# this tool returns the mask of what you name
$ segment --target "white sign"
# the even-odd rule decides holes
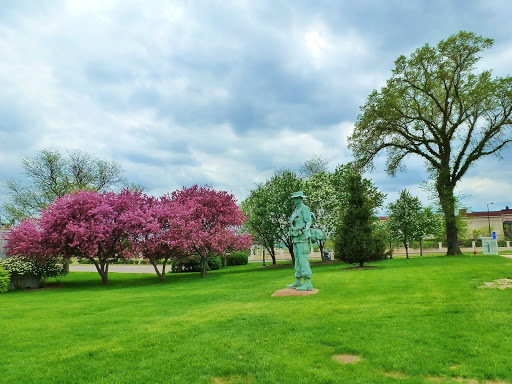
[[[483,237],[481,238],[482,242],[483,254],[498,255],[498,247],[497,240],[492,238],[493,237]]]

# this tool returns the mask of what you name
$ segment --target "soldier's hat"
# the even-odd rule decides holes
[[[302,198],[304,199],[306,197],[302,191],[298,191],[293,193],[292,192],[291,198]]]

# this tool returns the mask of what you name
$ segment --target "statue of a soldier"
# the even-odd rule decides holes
[[[286,286],[290,288],[296,288],[297,291],[307,291],[313,289],[311,278],[312,274],[308,259],[311,247],[311,235],[310,228],[312,224],[312,216],[309,207],[305,205],[303,200],[305,196],[301,190],[293,193],[291,197],[295,204],[295,209],[290,218],[290,235],[293,241],[293,249],[295,257],[295,273],[296,281]],[[302,278],[305,282],[303,283]]]

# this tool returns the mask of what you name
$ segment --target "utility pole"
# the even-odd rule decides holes
[[[489,233],[489,237],[492,237],[490,222],[490,218],[489,205],[491,205],[495,203],[491,202],[487,204],[488,215],[488,219]]]

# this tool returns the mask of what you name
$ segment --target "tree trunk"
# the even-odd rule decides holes
[[[391,240],[389,244],[390,246],[389,259],[393,259],[393,250],[392,243]]]
[[[422,247],[422,240],[421,238],[419,242],[420,246],[420,256],[423,256]]]
[[[160,272],[158,268],[158,266],[157,259],[156,261],[153,257],[149,257],[149,259],[154,268],[157,275],[160,281],[165,281],[165,276],[163,276]]]
[[[101,277],[103,286],[108,284],[108,262],[106,261],[102,261],[99,263],[93,258],[88,258],[92,261]]]
[[[63,259],[63,263],[65,271],[68,273],[69,273],[70,257],[64,257]]]
[[[162,266],[162,275],[165,281],[166,271],[166,266],[169,259],[169,257],[165,257]]]
[[[443,180],[444,175],[440,175],[437,180],[436,186],[440,202],[444,215],[446,232],[447,246],[447,255],[457,255],[462,253],[458,243],[458,230],[456,225],[455,208],[454,186],[451,185]]]
[[[319,240],[318,243],[320,251],[321,258],[322,262],[324,260],[324,256],[323,252],[324,248],[324,242],[321,240]]]
[[[272,264],[275,265],[276,265],[276,261],[275,248],[272,246],[270,250],[270,255],[272,259]]]
[[[271,247],[265,247],[267,250],[272,260],[272,264],[275,265],[276,265],[276,261],[275,250],[273,246]]]
[[[200,267],[201,265],[201,278],[202,278],[206,277],[207,271],[207,265],[208,267],[207,259],[208,261],[207,257],[205,257],[201,256]]]
[[[408,249],[408,245],[406,241],[404,239],[403,244],[404,245],[406,252],[406,259],[409,259]]]

